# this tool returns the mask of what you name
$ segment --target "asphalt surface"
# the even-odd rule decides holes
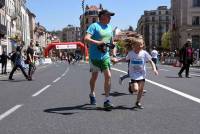
[[[128,83],[128,79],[124,81],[123,85],[119,85],[118,82],[119,76],[125,74],[127,68],[127,64],[119,64],[112,66],[112,81],[111,98],[115,107],[110,111],[90,105],[88,96],[89,92],[89,79],[90,75],[89,70],[89,65],[84,63],[69,65],[66,63],[58,63],[49,65],[39,66],[35,72],[33,81],[28,81],[22,76],[20,72],[14,76],[15,80],[13,81],[8,81],[6,76],[0,77],[0,134],[106,134],[104,133],[113,134],[200,134],[200,90],[199,86],[200,74],[200,70],[196,69],[191,69],[191,74],[192,78],[178,78],[177,75],[179,68],[159,65],[159,76],[155,76],[151,71],[151,68],[147,67],[148,72],[145,87],[147,93],[143,96],[142,101],[144,109],[133,109],[134,104],[136,99],[136,95],[130,95],[127,88]],[[102,73],[100,74],[96,85],[97,106],[102,107],[104,98],[103,81],[104,81]]]

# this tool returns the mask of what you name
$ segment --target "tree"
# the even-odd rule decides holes
[[[169,50],[170,48],[170,32],[165,32],[162,36],[162,48],[165,49]]]
[[[118,52],[116,53],[120,53],[118,54],[123,55],[125,50],[125,45],[124,47],[125,44],[123,40],[119,40],[119,42],[118,40],[116,44],[117,50]]]

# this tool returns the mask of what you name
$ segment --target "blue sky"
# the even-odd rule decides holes
[[[80,24],[79,17],[82,13],[81,0],[27,0],[27,4],[26,5],[30,10],[32,12],[36,15],[36,21],[41,23],[40,24],[44,26],[45,26],[47,30],[51,31],[52,30],[60,30],[65,27],[69,24],[71,24],[75,26],[79,26]],[[100,2],[103,6],[103,8],[107,9],[113,12],[115,12],[115,16],[113,16],[111,20],[111,24],[114,28],[116,26],[122,29],[128,28],[129,26],[133,26],[134,30],[136,28],[137,24],[137,22],[140,17],[144,12],[144,10],[154,10],[158,8],[156,7],[163,5],[168,6],[169,9],[170,7],[170,1],[172,0],[85,0],[85,4],[99,6]]]

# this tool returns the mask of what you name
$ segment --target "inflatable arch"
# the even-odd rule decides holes
[[[88,49],[86,45],[85,45],[81,42],[51,42],[53,43],[49,43],[45,49],[44,54],[46,58],[49,54],[49,51],[53,48],[54,48],[59,45],[68,45],[69,46],[76,45],[80,46],[85,55],[87,61],[88,57]]]

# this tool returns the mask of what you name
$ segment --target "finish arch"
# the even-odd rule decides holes
[[[76,45],[80,46],[85,55],[87,61],[88,57],[88,49],[86,45],[81,42],[51,42],[53,43],[49,43],[45,49],[44,54],[46,58],[49,54],[49,51],[54,48],[58,45],[72,45],[76,44]]]

